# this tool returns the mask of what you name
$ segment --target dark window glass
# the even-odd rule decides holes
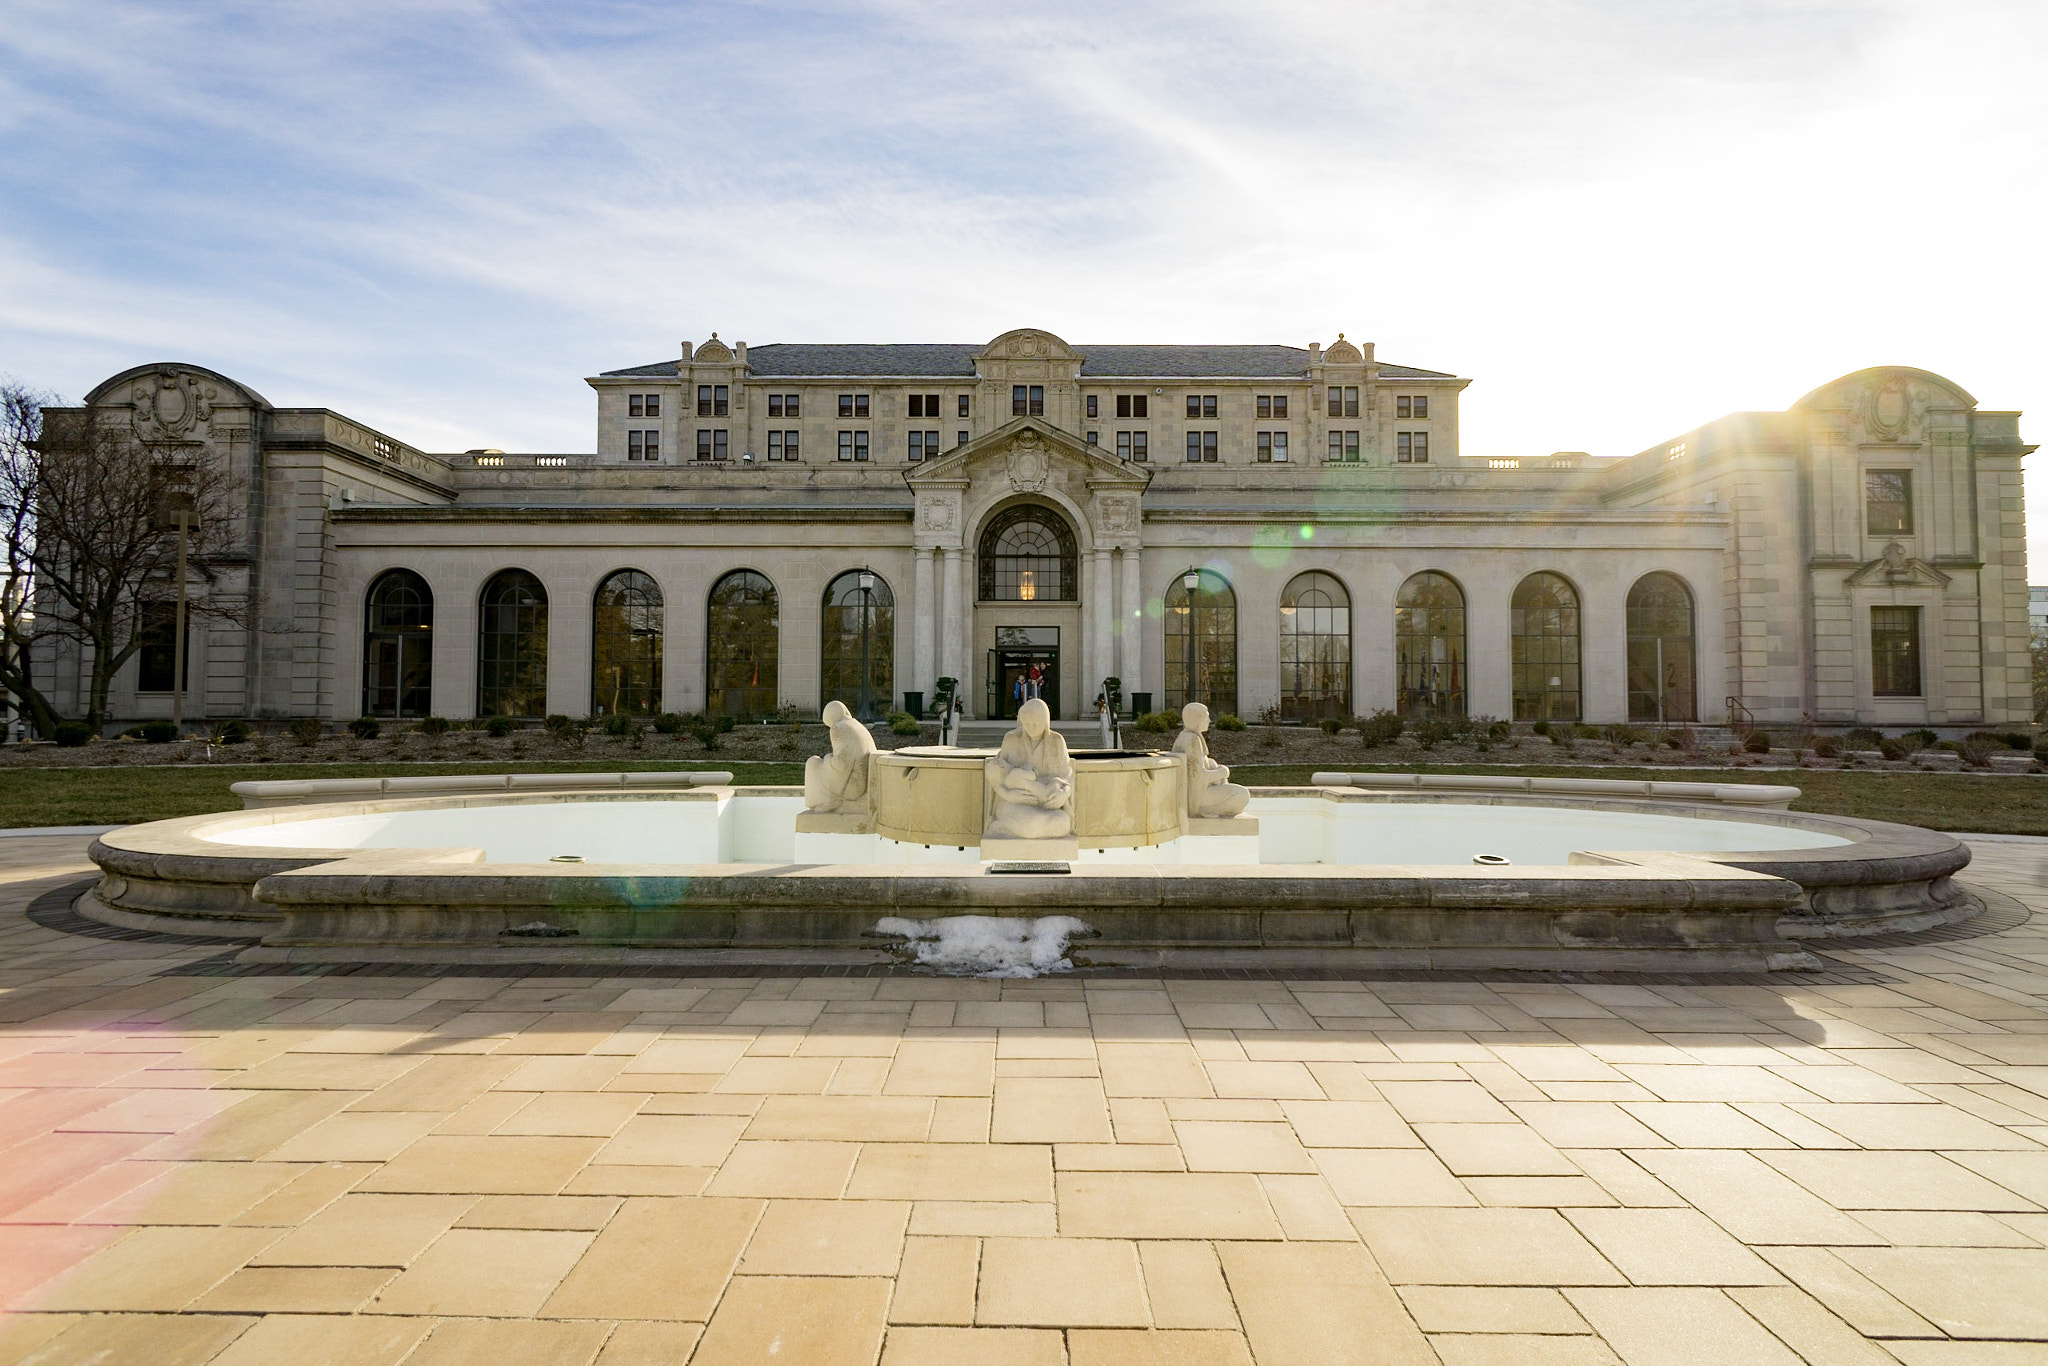
[[[1643,576],[1631,587],[1626,606],[1627,644],[1626,676],[1630,721],[1668,722],[1697,720],[1693,598],[1687,586],[1673,574],[1657,572]]]
[[[1359,415],[1359,396],[1357,387],[1344,387],[1344,410],[1342,415],[1346,417],[1355,417]]]
[[[1344,415],[1342,397],[1342,389],[1336,386],[1330,386],[1327,391],[1327,399],[1328,417],[1340,417]]]
[[[1186,417],[1191,420],[1199,420],[1201,411],[1201,396],[1196,394],[1187,394],[1186,399]]]
[[[789,393],[784,395],[784,415],[789,418],[796,418],[801,416],[801,399],[799,393]]]
[[[1277,420],[1284,420],[1288,418],[1288,395],[1273,395],[1273,417]]]
[[[698,429],[696,433],[696,448],[695,459],[708,462],[712,457],[713,450],[712,433],[709,429]]]
[[[168,693],[174,691],[173,679],[176,675],[176,605],[170,601],[153,601],[142,604],[137,629],[141,644],[138,650],[138,691],[148,693]],[[188,691],[190,686],[190,621],[188,615],[184,685]]]
[[[1044,412],[1044,390],[1042,386],[1030,386],[1029,393],[1029,415],[1036,416],[1042,416]]]
[[[1213,717],[1237,714],[1236,606],[1233,588],[1219,575],[1203,569],[1197,573],[1198,586],[1190,591],[1184,574],[1175,576],[1164,600],[1164,687],[1166,707],[1175,710],[1193,701],[1207,704]]]
[[[961,393],[958,397],[957,408],[957,416],[964,419],[970,415],[970,395]]]
[[[1132,396],[1127,394],[1118,394],[1116,398],[1116,416],[1120,418],[1128,418],[1132,416]]]
[[[1047,508],[1025,504],[1006,509],[990,521],[981,538],[978,565],[980,599],[988,601],[1075,601],[1078,580],[1076,543],[1072,531],[1058,514]]]
[[[729,432],[723,428],[713,431],[713,441],[712,458],[717,461],[723,461],[729,458]]]
[[[1396,417],[1400,419],[1412,419],[1411,397],[1405,395],[1396,397]]]
[[[783,416],[783,396],[779,394],[769,394],[768,399],[768,416],[772,418],[779,418]]]
[[[642,394],[629,394],[629,417],[639,417],[644,415]]]
[[[709,596],[707,618],[707,713],[738,716],[767,715],[778,707],[779,619],[777,591],[766,577],[749,569],[726,574],[714,585]]]
[[[1133,395],[1132,415],[1137,418],[1144,418],[1148,416],[1149,396],[1143,394]]]
[[[1013,386],[1012,397],[1012,416],[1028,416],[1028,386]]]
[[[1413,397],[1413,418],[1420,420],[1429,418],[1430,414],[1429,408],[1430,400],[1427,394]]]
[[[628,461],[637,461],[643,458],[643,433],[638,430],[628,430],[627,435],[628,440],[627,453]]]
[[[1131,432],[1132,442],[1132,460],[1139,462],[1149,462],[1149,433],[1142,431]]]
[[[658,417],[661,413],[661,396],[658,392],[644,395],[644,415],[648,417]]]
[[[711,385],[700,385],[697,389],[697,416],[713,416],[712,405],[713,401]]]
[[[842,701],[860,720],[883,720],[892,707],[893,692],[894,605],[891,589],[880,576],[864,569],[841,574],[830,583],[824,597],[821,631],[822,682],[820,706],[834,700]]]
[[[964,445],[970,440],[970,434],[968,430],[963,429],[956,432],[956,445]]]
[[[1462,717],[1467,713],[1465,601],[1459,584],[1445,575],[1427,570],[1410,577],[1398,592],[1395,611],[1397,710],[1410,717]]]
[[[1307,721],[1350,717],[1351,624],[1348,592],[1335,577],[1315,570],[1295,577],[1285,588],[1280,601],[1281,712],[1284,720]]]
[[[1268,431],[1261,431],[1256,434],[1255,460],[1260,463],[1270,463],[1273,459],[1272,433]]]
[[[409,570],[392,570],[378,576],[366,599],[363,715],[378,717],[422,717],[431,714],[431,694],[433,601],[431,591],[420,576]]]
[[[1871,608],[1871,646],[1874,695],[1881,697],[1916,697],[1922,694],[1920,608],[1889,606]]]
[[[1901,470],[1870,470],[1865,473],[1866,493],[1866,533],[1875,536],[1911,535],[1913,531],[1910,472]]]
[[[1117,436],[1117,452],[1120,459],[1130,459],[1132,455],[1132,433],[1128,431],[1118,431]]]
[[[640,570],[624,570],[607,577],[597,590],[593,610],[591,714],[600,716],[618,714],[651,715],[661,711],[663,636],[663,597],[653,578]]]
[[[771,430],[767,436],[767,459],[771,462],[780,462],[783,457],[783,433],[779,430]]]
[[[853,416],[853,394],[839,394],[838,399],[838,417],[847,418]]]
[[[1268,395],[1258,395],[1256,399],[1256,417],[1269,420],[1273,417],[1272,397]]]
[[[487,582],[480,598],[479,682],[477,712],[478,716],[540,717],[546,713],[548,598],[538,579],[524,570],[505,570]]]
[[[1085,399],[1085,413],[1088,418],[1093,419],[1099,417],[1099,396],[1094,394],[1088,394]]]
[[[913,394],[908,397],[907,415],[911,417],[924,417],[923,402],[923,395]]]
[[[729,416],[729,386],[719,385],[714,388],[713,416]]]
[[[1581,709],[1579,601],[1575,589],[1556,573],[1540,572],[1524,578],[1511,599],[1511,665],[1514,720],[1579,720]]]

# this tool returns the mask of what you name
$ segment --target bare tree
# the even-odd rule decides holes
[[[59,718],[46,696],[33,685],[30,662],[34,631],[33,558],[36,536],[36,505],[33,493],[42,410],[50,398],[12,381],[0,381],[0,694],[11,696],[39,734],[49,736]]]
[[[176,594],[177,535],[167,529],[167,510],[181,504],[197,514],[199,529],[189,535],[186,556],[190,620],[241,620],[242,606],[211,592],[234,546],[240,486],[222,462],[197,444],[145,440],[124,422],[117,424],[90,410],[58,409],[33,392],[10,384],[0,388],[8,420],[5,450],[0,452],[0,526],[7,536],[8,574],[29,579],[28,612],[9,613],[8,630],[20,629],[18,657],[43,656],[60,640],[75,646],[86,682],[86,722],[97,728],[105,722],[113,678],[144,643],[152,606],[170,602]],[[45,734],[58,718],[57,707],[25,677],[17,683],[0,673]]]

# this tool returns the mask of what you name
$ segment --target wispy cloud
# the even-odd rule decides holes
[[[191,6],[118,0],[87,13],[57,0],[14,0],[0,49],[0,367],[77,394],[111,371],[157,356],[186,356],[244,378],[278,401],[335,405],[427,445],[587,449],[594,425],[582,374],[671,354],[678,338],[972,340],[1027,322],[1082,340],[1376,339],[1387,357],[1472,375],[1463,434],[1473,452],[1630,451],[1734,407],[1778,407],[1842,371],[1896,361],[1947,372],[1990,404],[2048,411],[2047,367],[2032,324],[2047,294],[2037,244],[2048,172],[2048,17],[2020,0],[1751,2],[1364,3],[964,6],[925,3],[517,4],[462,2]]]

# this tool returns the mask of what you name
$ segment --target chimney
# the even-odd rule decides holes
[[[691,361],[693,354],[693,344],[687,340],[683,340],[680,345],[680,359],[683,364],[687,364]]]
[[[734,350],[735,362],[738,367],[743,368],[747,366],[747,345],[743,340],[735,343]]]
[[[1315,366],[1321,363],[1322,348],[1320,342],[1311,342],[1308,347],[1310,366]]]

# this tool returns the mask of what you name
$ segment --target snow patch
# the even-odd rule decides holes
[[[1070,939],[1095,932],[1087,923],[1070,916],[1023,918],[964,915],[921,920],[886,916],[874,927],[878,934],[902,936],[919,964],[950,975],[969,975],[991,978],[1029,978],[1045,973],[1071,972],[1073,965],[1066,955]]]

